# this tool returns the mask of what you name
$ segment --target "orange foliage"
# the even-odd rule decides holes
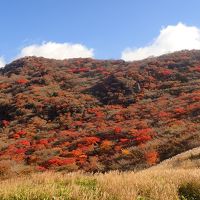
[[[102,140],[101,147],[100,145],[101,149],[106,149],[104,150],[110,149],[113,143],[111,142],[113,141],[105,140],[103,142]]]
[[[153,165],[156,164],[157,160],[158,162],[158,153],[155,151],[148,151],[150,152],[146,152],[145,155],[146,160],[149,165]]]
[[[72,156],[78,156],[82,155],[83,152],[79,149],[75,149],[77,150],[73,150],[71,153],[74,155]]]

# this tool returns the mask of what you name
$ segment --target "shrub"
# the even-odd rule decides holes
[[[179,189],[179,195],[181,200],[199,200],[200,198],[200,184],[198,183],[192,182],[194,183],[188,183],[184,185],[182,185]]]

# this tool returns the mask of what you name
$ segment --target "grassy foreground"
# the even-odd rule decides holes
[[[179,199],[184,200],[200,200],[200,169],[179,169],[175,170],[165,169],[152,169],[150,170],[145,170],[137,173],[131,172],[122,173],[116,172],[112,172],[105,174],[95,174],[95,175],[79,173],[73,173],[65,174],[49,172],[38,174],[34,174],[27,177],[15,178],[1,181],[0,186],[0,199],[27,200],[48,200],[52,199],[81,200],[175,200]]]

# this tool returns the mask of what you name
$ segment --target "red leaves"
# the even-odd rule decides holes
[[[118,145],[117,144],[114,148],[115,151],[121,151],[122,147]]]
[[[88,146],[82,144],[78,144],[78,147],[81,151],[86,152],[90,150],[90,148],[91,150],[93,145],[92,144]]]
[[[14,134],[13,133],[12,138],[17,139],[21,138],[20,137],[20,135],[18,134]]]
[[[2,120],[2,124],[5,128],[6,127],[10,124],[10,122],[6,120]]]
[[[175,57],[171,60],[157,59],[138,63],[125,63],[117,61],[100,61],[80,59],[66,60],[64,66],[61,61],[56,61],[55,68],[52,60],[48,62],[39,61],[35,58],[28,58],[34,61],[23,68],[23,72],[19,72],[17,80],[14,76],[9,78],[3,77],[0,89],[5,99],[0,106],[1,116],[0,124],[3,133],[1,137],[12,134],[5,146],[12,143],[14,147],[5,147],[0,153],[2,157],[13,160],[20,155],[23,160],[33,164],[39,172],[49,168],[54,169],[76,162],[81,170],[102,170],[111,161],[115,164],[119,158],[133,153],[134,162],[127,160],[128,164],[133,163],[142,157],[138,150],[146,150],[150,144],[145,144],[153,139],[155,132],[151,127],[159,131],[152,148],[158,149],[161,155],[168,154],[165,143],[171,142],[171,136],[175,133],[174,144],[181,139],[185,140],[189,134],[195,138],[198,131],[198,125],[200,93],[198,86],[200,67],[198,59],[191,66],[181,59],[177,62]],[[158,156],[156,152],[150,151],[145,154],[146,161],[150,164],[155,163]],[[90,167],[92,156],[97,160],[97,168]],[[15,91],[16,85],[21,88],[16,95]],[[25,127],[23,131],[18,131],[20,127]],[[91,95],[93,89],[98,93]],[[16,80],[14,85],[12,79]],[[180,116],[185,113],[189,115]],[[24,84],[29,87],[24,88]],[[105,101],[108,95],[109,99]]]
[[[152,129],[150,128],[145,128],[147,129],[133,130],[133,136],[136,138],[134,139],[138,144],[142,144],[145,143],[150,140],[152,139],[152,135],[154,135],[154,133]]]
[[[36,166],[36,170],[38,171],[42,171],[41,172],[48,170],[44,167],[42,166]]]
[[[48,139],[41,139],[36,143],[44,145],[48,145],[49,141],[48,143]]]
[[[126,138],[122,138],[121,137],[120,142],[125,143],[129,141],[130,140]]]
[[[62,159],[58,157],[53,157],[55,158],[51,158],[51,159],[47,161],[47,165],[50,166],[48,165],[52,166],[50,165],[56,166],[60,166],[65,165],[74,164],[76,160],[75,158],[68,158]]]
[[[25,146],[30,146],[30,142],[27,140],[21,140],[23,141],[19,141],[18,144]]]
[[[104,113],[100,111],[95,113],[97,118],[103,118],[104,117]]]
[[[17,82],[19,84],[25,84],[29,81],[26,79],[18,79]]]
[[[90,70],[89,68],[74,68],[76,69],[72,69],[71,72],[74,73],[87,72],[91,71]]]
[[[175,113],[178,114],[185,114],[186,112],[187,111],[183,108],[178,108],[174,109]]]
[[[72,156],[79,156],[83,154],[83,152],[81,150],[77,149],[75,151],[74,149],[71,153],[74,155]]]
[[[17,134],[21,136],[26,135],[26,131],[22,130],[16,133]]]
[[[160,72],[162,73],[160,73],[161,75],[166,76],[172,75],[173,72],[171,70],[167,69],[164,70]]]
[[[144,143],[152,139],[151,136],[146,134],[147,135],[141,135],[136,137],[135,140],[136,141],[139,143]]]
[[[61,165],[68,165],[73,164],[77,161],[76,160],[75,158],[64,158],[66,159],[62,159]]]
[[[11,137],[15,139],[18,139],[25,136],[26,134],[27,133],[23,130],[19,131],[12,135]]]
[[[16,154],[24,154],[26,151],[26,149],[22,148],[20,148],[16,150],[15,153]]]
[[[117,134],[121,133],[122,130],[121,127],[117,127],[114,129],[114,133]]]
[[[62,165],[62,160],[59,158],[50,158],[52,159],[48,160],[48,165],[59,165],[57,166]]]
[[[161,118],[166,118],[170,116],[170,113],[164,112],[166,111],[162,111],[157,115]]]
[[[98,118],[103,118],[104,116],[104,112],[101,111],[100,108],[91,108],[87,109],[87,112],[91,114],[95,114],[95,117]]]
[[[194,71],[200,72],[200,66],[196,66],[195,68],[194,66]]]
[[[100,138],[96,137],[85,137],[84,139],[87,143],[92,144],[96,144],[94,143],[100,142]]]
[[[74,127],[79,127],[83,125],[83,122],[81,121],[75,121],[70,125]]]

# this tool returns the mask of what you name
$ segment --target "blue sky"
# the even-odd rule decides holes
[[[188,26],[200,27],[200,11],[199,13],[200,4],[200,0],[169,0],[165,1],[159,0],[0,0],[0,55],[8,62],[20,54],[21,49],[27,46],[44,42],[66,43],[75,44],[79,43],[84,45],[88,48],[93,50],[94,57],[99,59],[112,58],[116,59],[121,57],[121,53],[128,47],[133,48],[143,47],[151,43],[159,34],[161,28],[170,25],[176,25],[180,22]]]

